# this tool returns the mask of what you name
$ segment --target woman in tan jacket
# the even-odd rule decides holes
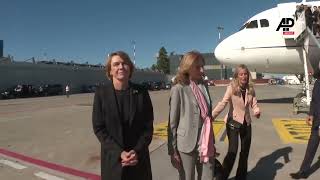
[[[251,120],[249,108],[251,107],[256,118],[260,118],[260,111],[257,102],[250,73],[248,69],[245,65],[241,64],[235,70],[232,81],[228,87],[223,98],[217,105],[212,112],[212,115],[214,119],[222,112],[228,103],[230,104],[229,111],[225,118],[227,134],[229,143],[228,152],[223,162],[223,173],[224,179],[227,179],[231,171],[235,161],[238,147],[238,138],[240,135],[241,143],[241,149],[239,162],[235,180],[245,180],[247,175],[247,164],[248,158],[251,142]]]

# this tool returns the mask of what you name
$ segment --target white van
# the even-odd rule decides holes
[[[282,79],[287,83],[285,84],[293,85],[297,85],[301,83],[299,79],[294,75],[286,75],[288,76],[283,76]]]

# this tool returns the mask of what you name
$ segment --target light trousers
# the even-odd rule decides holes
[[[182,163],[182,169],[179,170],[179,179],[182,180],[195,180],[195,170],[197,170],[197,174],[198,174],[197,180],[212,180],[214,176],[214,158],[210,159],[209,162],[205,163],[201,163],[200,164],[198,151],[195,150],[194,152],[188,153],[179,152]]]

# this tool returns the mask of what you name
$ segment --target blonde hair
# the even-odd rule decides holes
[[[130,74],[129,77],[130,79],[135,68],[134,69],[134,65],[131,60],[128,54],[123,51],[117,51],[112,53],[111,53],[107,59],[106,65],[105,69],[106,67],[106,74],[109,79],[112,80],[112,75],[110,73],[111,69],[111,65],[112,57],[114,56],[118,56],[122,59],[123,59],[125,63],[129,65],[130,70]]]
[[[196,61],[201,61],[204,63],[206,62],[200,52],[196,51],[191,51],[186,53],[185,53],[180,63],[178,73],[177,71],[176,77],[174,81],[174,84],[181,84],[186,85],[190,83],[189,80],[189,71]]]
[[[232,91],[234,95],[240,95],[240,83],[238,75],[240,70],[243,69],[247,71],[248,75],[247,83],[245,85],[245,89],[247,89],[249,94],[253,95],[254,93],[253,83],[252,78],[250,72],[245,64],[241,64],[236,67],[234,72],[232,81],[231,82]]]

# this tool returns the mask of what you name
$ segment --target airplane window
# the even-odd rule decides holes
[[[247,29],[252,28],[258,28],[258,24],[257,20],[252,20],[254,21],[249,22],[247,26],[246,27]]]
[[[240,31],[244,29],[244,27],[245,29],[248,24],[248,22],[244,24],[239,30]]]
[[[265,27],[269,27],[269,21],[266,19],[261,19],[260,22],[260,24],[262,28]]]

